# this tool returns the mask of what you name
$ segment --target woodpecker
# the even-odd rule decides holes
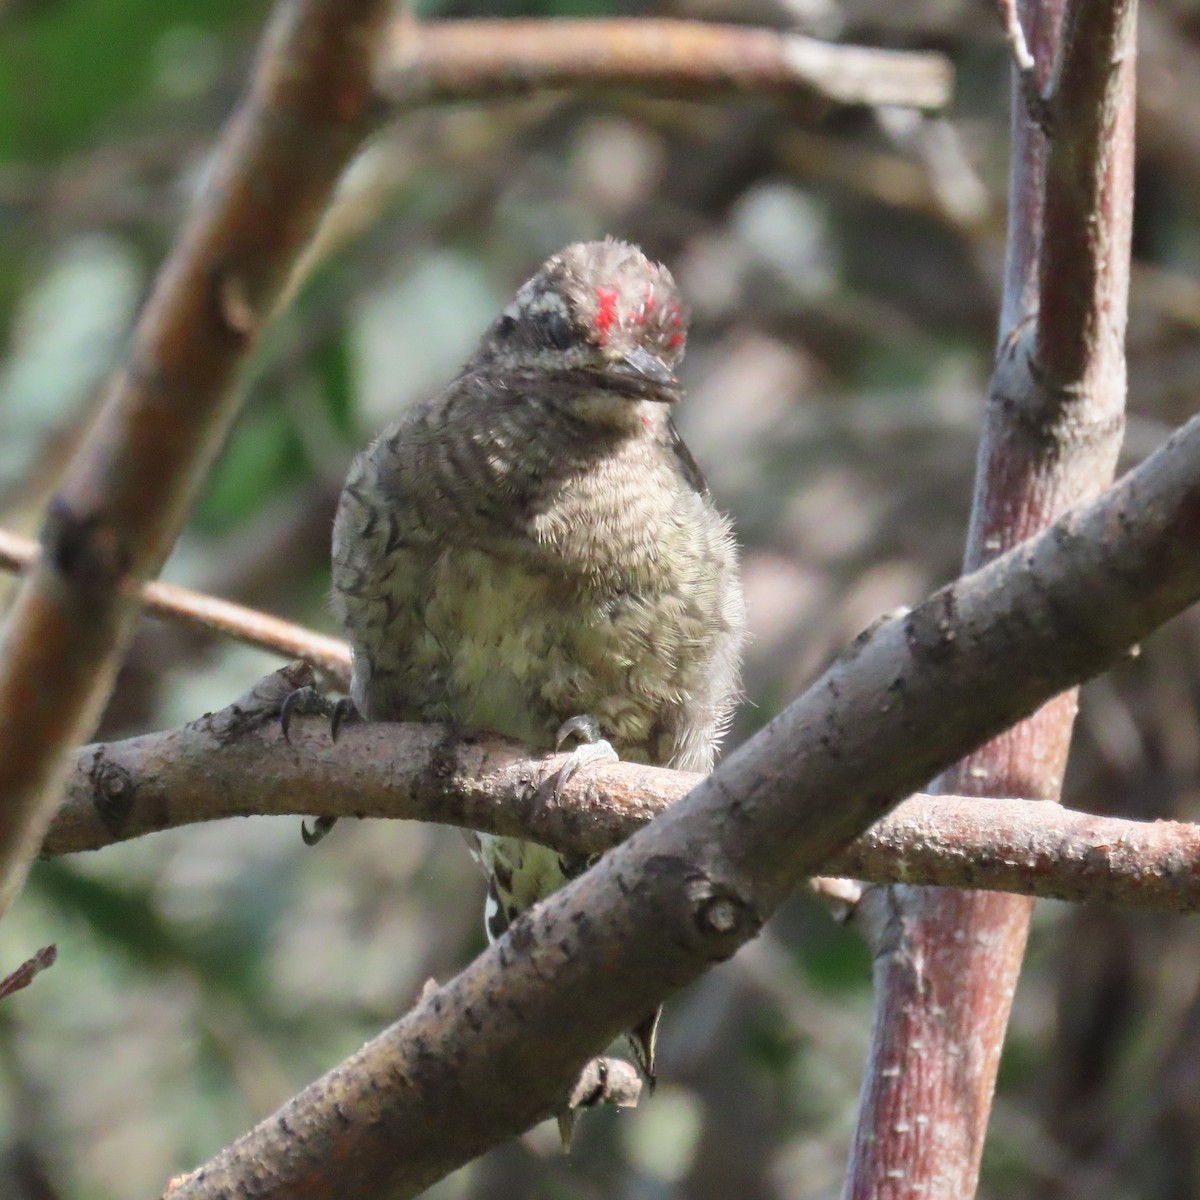
[[[671,411],[683,395],[676,374],[686,343],[687,317],[671,274],[632,245],[610,239],[570,245],[543,264],[490,325],[463,368],[446,389],[383,432],[354,462],[340,500],[333,534],[333,604],[353,647],[352,700],[364,719],[445,722],[461,729],[496,732],[546,751],[580,741],[559,779],[601,756],[707,772],[738,696],[744,612],[735,539],[673,423]],[[520,914],[586,866],[530,841],[478,833],[470,837],[488,880],[485,922],[489,940],[498,940]],[[657,1011],[628,1033],[636,1061],[653,1084]]]

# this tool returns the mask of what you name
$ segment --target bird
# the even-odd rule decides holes
[[[544,262],[493,321],[452,383],[383,431],[353,462],[339,502],[333,531],[332,604],[353,649],[351,700],[365,720],[443,722],[460,730],[497,733],[546,752],[577,742],[555,784],[604,757],[708,772],[739,695],[745,617],[736,540],[671,418],[683,392],[676,373],[686,345],[688,317],[670,272],[629,243],[611,238],[570,245]],[[468,835],[488,881],[484,923],[489,941],[499,940],[518,916],[589,865],[527,840],[481,833]],[[653,1087],[659,1009],[626,1034],[638,1066]]]

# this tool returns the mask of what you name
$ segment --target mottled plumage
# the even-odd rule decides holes
[[[684,348],[685,320],[671,276],[630,245],[611,241],[570,246],[545,264],[487,331],[465,368],[446,390],[386,431],[355,461],[341,498],[333,539],[334,603],[354,648],[353,699],[366,719],[434,721],[501,733],[550,750],[565,720],[588,715],[623,759],[707,771],[737,694],[743,612],[735,545],[668,413],[679,392],[673,373]],[[489,936],[498,937],[516,915],[581,868],[548,850],[512,839],[480,835],[477,850],[489,877]],[[653,1075],[652,1019],[634,1035],[644,1068]]]

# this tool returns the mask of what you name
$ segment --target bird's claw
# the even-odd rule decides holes
[[[347,722],[359,719],[360,715],[352,699],[345,696],[332,701],[311,685],[291,691],[285,698],[280,709],[280,726],[284,739],[290,743],[290,728],[292,719],[297,715],[320,715],[329,717],[331,741],[336,742],[340,730]],[[302,821],[301,830],[302,840],[306,846],[314,846],[326,836],[336,822],[337,817],[321,816],[315,819],[311,828]]]
[[[625,1108],[637,1106],[643,1083],[635,1067],[622,1060],[601,1057],[589,1061],[578,1078],[571,1092],[556,1114],[563,1153],[568,1154],[571,1148],[576,1121],[581,1110],[596,1107],[602,1104]]]
[[[300,715],[313,715],[329,717],[331,740],[336,743],[340,729],[348,722],[359,719],[359,713],[353,700],[348,697],[341,697],[333,701],[310,685],[291,691],[284,700],[280,710],[280,724],[284,739],[290,742],[290,727],[293,717]]]
[[[312,847],[324,839],[337,821],[337,817],[323,816],[314,819],[311,830],[305,821],[301,823],[301,836],[305,846]]]
[[[330,701],[315,688],[310,685],[293,690],[284,699],[279,713],[280,726],[284,739],[290,743],[290,731],[292,719],[298,715],[321,715],[330,713]]]
[[[555,750],[560,750],[565,742],[572,737],[578,737],[581,743],[588,744],[595,744],[604,740],[598,720],[593,716],[586,714],[580,714],[570,718],[561,724],[555,733]]]
[[[570,718],[557,729],[555,740],[555,750],[561,750],[565,742],[575,736],[582,744],[575,749],[554,777],[554,797],[556,801],[561,801],[565,788],[579,769],[602,762],[616,762],[620,759],[613,746],[603,737],[599,723],[594,716],[582,714]]]
[[[340,730],[344,724],[361,719],[356,705],[350,697],[340,697],[334,702],[330,719],[330,733],[331,741],[336,742]]]

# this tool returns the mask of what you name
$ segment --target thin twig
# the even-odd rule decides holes
[[[1051,100],[1043,91],[1039,82],[1036,62],[1029,48],[1017,8],[1016,0],[995,0],[997,8],[1018,80],[1018,87],[1030,120],[1044,133],[1049,133],[1051,118]]]
[[[43,948],[13,971],[0,980],[0,1000],[29,986],[37,975],[54,964],[57,959],[57,946],[52,944]]]
[[[63,479],[41,535],[44,554],[24,582],[9,616],[0,659],[0,912],[16,893],[52,814],[68,748],[88,738],[104,703],[135,620],[138,585],[157,573],[236,411],[235,377],[276,304],[292,265],[329,199],[339,172],[359,145],[374,118],[373,55],[393,7],[385,0],[302,0],[278,5],[249,93],[222,136],[205,191],[166,263],[138,322],[125,363],[112,383],[102,411]]]
[[[349,686],[351,660],[349,648],[342,640],[324,635],[266,613],[173,584],[153,580],[142,586],[139,598],[143,610],[151,615],[195,628],[202,628],[289,659],[299,659],[311,664],[337,688],[343,690]],[[31,567],[39,555],[37,543],[0,528],[0,570],[22,573]]]
[[[732,93],[765,94],[825,104],[943,108],[952,95],[953,69],[946,56],[933,52],[899,51],[824,42],[799,35],[764,29],[681,20],[486,20],[396,23],[396,36],[380,66],[378,86],[385,99],[403,108],[467,101],[491,100],[556,89],[618,91],[704,100],[724,99]]]

